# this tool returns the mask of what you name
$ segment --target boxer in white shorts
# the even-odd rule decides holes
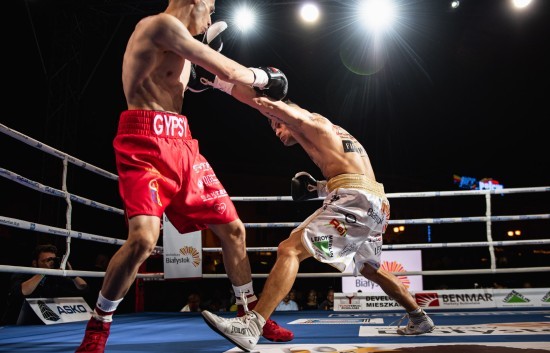
[[[205,322],[218,333],[245,351],[253,350],[258,341],[265,321],[270,317],[277,305],[292,288],[299,268],[300,262],[312,256],[343,271],[350,262],[355,260],[357,271],[373,282],[377,283],[386,294],[396,300],[407,312],[409,320],[406,327],[398,328],[397,333],[405,335],[415,335],[431,332],[435,327],[434,323],[419,306],[400,280],[380,266],[382,237],[389,221],[390,209],[382,184],[376,182],[373,169],[364,147],[350,134],[321,115],[310,112],[288,101],[274,101],[266,97],[258,97],[251,100],[256,104],[249,104],[268,117],[272,128],[285,146],[300,145],[318,167],[327,181],[316,181],[309,173],[299,172],[292,180],[292,198],[297,201],[325,196],[323,206],[293,231],[288,238],[279,244],[276,262],[269,275],[260,298],[254,309],[242,318],[226,319],[206,311],[201,312]],[[255,93],[248,87],[236,85],[231,90],[232,96],[244,102],[250,101],[250,95]]]
[[[366,264],[378,270],[380,266],[382,243],[382,236],[387,226],[390,214],[389,202],[385,196],[382,184],[371,181],[362,175],[343,174],[330,179],[329,186],[338,181],[340,186],[325,197],[322,207],[309,217],[291,233],[301,232],[302,243],[311,255],[319,261],[330,265],[343,272],[350,263],[354,260],[356,270],[361,269]],[[312,177],[303,172],[293,180],[294,199],[300,199],[300,192],[295,183]],[[351,179],[356,185],[350,185]]]

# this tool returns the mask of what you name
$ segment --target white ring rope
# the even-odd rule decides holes
[[[117,175],[85,162],[78,159],[58,150],[20,133],[14,130],[9,128],[3,124],[0,124],[0,131],[12,137],[33,147],[49,154],[57,157],[61,159],[67,159],[71,163],[75,165],[110,179],[119,180]]]
[[[8,217],[0,216],[0,225],[3,225],[21,229],[35,231],[50,234],[92,241],[116,245],[121,245],[127,241],[125,240],[87,233],[74,231],[26,221]],[[162,253],[162,247],[156,246],[153,254]]]
[[[105,272],[95,271],[64,270],[56,269],[50,269],[30,267],[14,266],[4,265],[0,265],[0,272],[9,272],[29,274],[41,274],[54,276],[75,277],[79,276],[86,277],[104,277]],[[136,276],[139,278],[162,278],[164,274],[162,273],[141,273]]]
[[[67,188],[67,184],[66,182],[67,178],[68,166],[68,159],[66,156],[63,160],[62,192],[66,195],[64,198],[67,205],[66,214],[66,229],[70,231],[72,228],[72,207],[71,198]],[[71,237],[66,237],[66,251],[61,260],[60,267],[64,271],[70,255],[71,245]]]
[[[391,273],[397,276],[426,275],[449,275],[490,274],[517,273],[523,274],[529,272],[546,272],[550,271],[550,267],[528,267],[526,268],[512,268],[490,269],[477,269],[455,270],[445,270],[417,271],[395,272]],[[298,273],[296,277],[305,278],[328,278],[351,277],[357,277],[352,273],[345,273],[335,272],[333,273]],[[226,274],[203,274],[203,278],[213,279],[216,278],[227,278]],[[253,274],[252,278],[267,278],[269,274]]]
[[[439,243],[405,244],[384,244],[382,247],[383,250],[393,250],[416,249],[452,248],[484,247],[492,245],[497,247],[521,245],[543,245],[550,244],[550,239],[542,239],[540,240],[537,239],[533,240],[502,241],[484,242],[472,242],[450,243]],[[262,252],[277,251],[277,247],[247,247],[247,251],[256,252]],[[222,252],[222,247],[214,247],[212,248],[203,248],[203,252]]]
[[[486,237],[489,243],[492,243],[493,240],[492,235],[492,219],[490,218],[486,223]],[[490,262],[492,271],[496,269],[496,257],[494,249],[494,248],[493,244],[489,245],[489,251],[491,262]],[[486,217],[491,217],[492,213],[491,212],[491,198],[489,194],[485,194],[486,208]]]
[[[18,183],[22,185],[41,192],[55,196],[67,199],[68,196],[72,201],[84,204],[88,206],[100,209],[106,211],[116,213],[121,215],[125,212],[121,209],[101,203],[79,196],[41,184],[35,181],[28,179],[10,171],[0,167],[0,175],[6,178]]]
[[[43,233],[75,238],[116,245],[121,245],[127,240],[124,240],[97,235],[81,232],[74,231],[26,221],[8,217],[0,216],[0,225],[4,225],[16,228],[27,230],[35,231]]]
[[[3,225],[26,230],[30,230],[45,233],[86,240],[94,241],[116,245],[121,245],[126,241],[120,239],[107,237],[93,234],[73,231],[69,231],[65,229],[48,226],[8,217],[0,216],[0,225]],[[412,249],[452,248],[495,246],[534,245],[541,245],[550,244],[550,239],[535,239],[533,240],[501,241],[491,242],[434,243],[408,244],[383,244],[383,250]],[[277,247],[247,247],[247,251],[254,252],[277,251]],[[212,247],[210,248],[202,248],[203,252],[222,252],[222,247]],[[163,248],[158,245],[155,249],[155,254],[162,254]]]
[[[392,193],[386,193],[387,198],[417,198],[438,197],[461,196],[483,195],[492,194],[500,195],[507,194],[529,193],[536,192],[550,192],[550,186],[541,186],[543,187],[514,188],[494,190],[467,190],[445,191],[423,192]],[[291,196],[264,196],[254,197],[246,196],[244,197],[230,197],[234,201],[293,201]],[[318,198],[316,199],[306,200],[308,201],[322,200],[325,198]]]
[[[491,269],[393,272],[396,275],[448,275],[544,272],[550,271],[550,267],[502,268],[497,269],[494,253],[494,247],[518,245],[537,245],[550,244],[550,239],[538,240],[492,241],[491,222],[537,220],[550,219],[550,214],[541,214],[494,216],[491,213],[491,195],[495,195],[543,192],[550,192],[550,186],[538,187],[490,190],[469,190],[401,193],[388,193],[387,198],[415,198],[461,196],[484,195],[486,203],[486,216],[467,217],[433,218],[390,220],[389,224],[429,224],[486,222],[487,241],[481,242],[410,244],[385,244],[382,249],[421,249],[467,247],[488,247],[491,255]],[[117,245],[121,245],[126,241],[72,230],[71,219],[72,201],[84,204],[88,206],[123,215],[123,210],[68,193],[66,186],[67,162],[114,180],[118,180],[118,176],[64,153],[0,124],[0,131],[33,147],[62,159],[64,167],[62,186],[62,191],[25,178],[4,168],[0,168],[0,175],[29,188],[65,199],[67,203],[67,229],[54,227],[2,216],[0,216],[0,224],[12,227],[67,237],[68,251],[70,238],[75,238]],[[105,272],[43,269],[36,268],[0,265],[0,272],[14,272],[63,276],[76,276],[103,277]],[[295,228],[302,222],[271,222],[269,223],[245,223],[245,228]],[[293,201],[290,196],[261,196],[257,197],[230,197],[234,201],[259,201],[263,202],[274,201]],[[341,277],[354,275],[335,272],[333,273],[299,273],[297,277]],[[151,280],[163,280],[164,273],[138,274],[138,278]],[[276,251],[278,247],[248,247],[247,252]],[[227,274],[203,274],[203,278],[227,278]],[[203,248],[203,252],[222,252],[221,248]],[[266,278],[269,274],[252,274],[252,278]],[[154,253],[159,255],[164,250],[157,246]],[[67,252],[64,261],[68,259],[69,252]],[[323,199],[319,198],[312,201]]]

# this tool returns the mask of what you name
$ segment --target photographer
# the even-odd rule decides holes
[[[48,276],[41,274],[29,275],[31,274],[14,274],[11,278],[6,310],[1,321],[2,325],[16,324],[18,316],[25,298],[47,298],[64,297],[81,296],[87,291],[88,287],[87,283],[80,277],[76,277],[72,278],[59,276]],[[35,249],[32,263],[33,267],[49,269],[59,268],[60,260],[57,256],[57,248],[53,245],[45,244],[47,245],[38,245]],[[66,270],[72,270],[71,266],[67,261]]]

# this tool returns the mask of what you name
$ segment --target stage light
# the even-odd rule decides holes
[[[242,31],[246,31],[254,26],[255,20],[255,14],[250,9],[245,7],[240,7],[235,13],[234,20],[238,28]]]
[[[515,7],[519,9],[522,9],[528,6],[532,1],[533,0],[513,0],[512,2]]]
[[[315,22],[318,20],[319,16],[319,11],[318,6],[312,3],[308,3],[304,5],[303,5],[300,11],[301,18],[306,22],[311,23]]]

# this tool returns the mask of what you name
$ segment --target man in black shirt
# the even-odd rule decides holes
[[[71,278],[59,276],[48,276],[41,274],[29,275],[31,274],[19,274],[15,273],[11,278],[6,310],[1,321],[2,325],[16,324],[19,314],[25,298],[48,298],[63,297],[82,296],[86,291],[88,287],[87,283],[80,277]],[[53,245],[45,244],[47,245],[38,245],[35,249],[32,265],[38,268],[53,269],[59,266],[59,259],[57,256],[57,248]],[[66,270],[72,270],[71,265],[67,262]]]

